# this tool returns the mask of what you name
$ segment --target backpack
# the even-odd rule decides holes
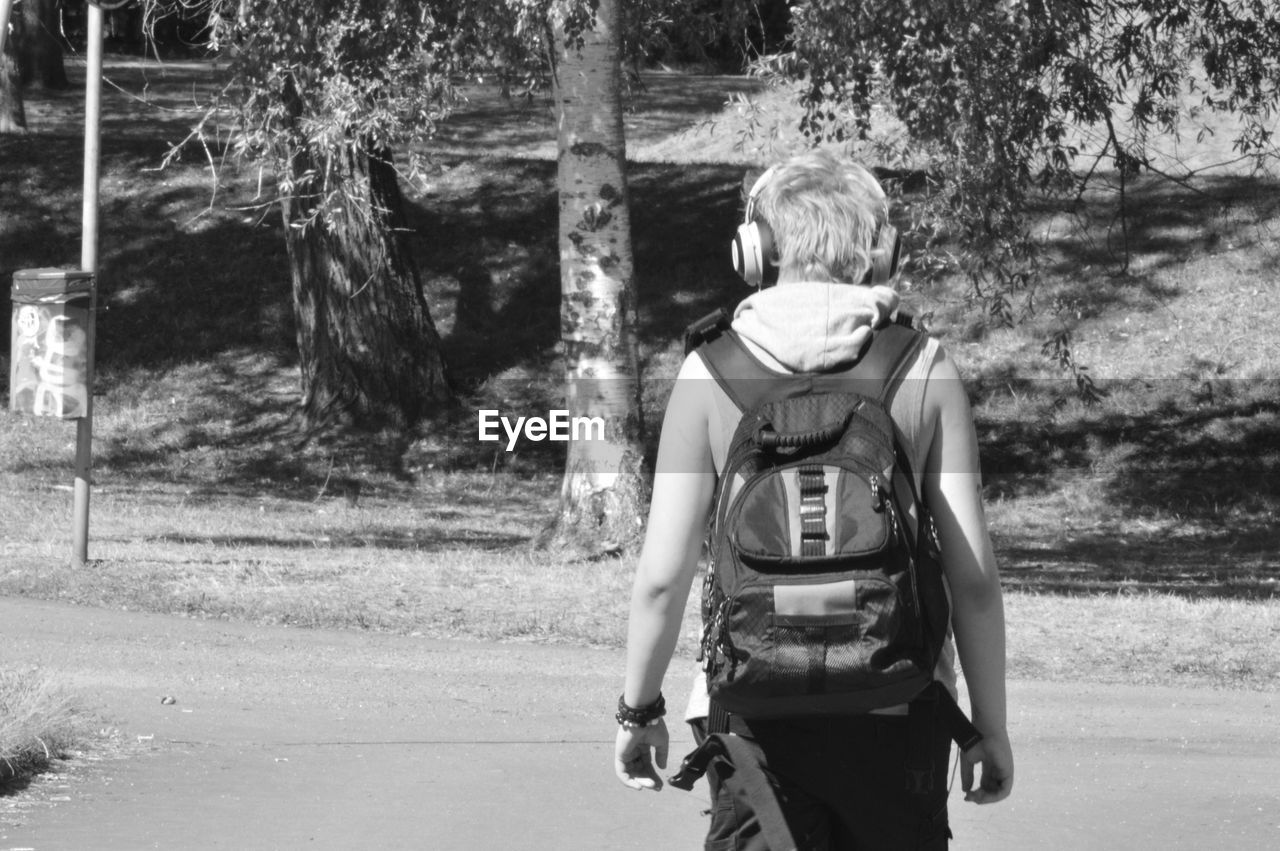
[[[742,412],[717,485],[709,535],[710,562],[703,582],[701,660],[712,702],[747,719],[859,713],[910,702],[934,685],[934,670],[946,640],[950,611],[933,525],[917,490],[906,451],[887,409],[886,396],[897,375],[913,362],[926,337],[902,323],[878,328],[855,366],[839,373],[779,374],[759,362],[719,314],[691,327],[685,347],[696,349],[714,378]],[[918,522],[914,532],[907,516],[913,508]]]

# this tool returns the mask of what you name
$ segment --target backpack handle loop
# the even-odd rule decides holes
[[[756,429],[753,436],[755,444],[765,450],[786,449],[796,449],[827,445],[835,442],[843,434],[847,424],[847,421],[833,423],[825,427],[806,432],[782,433],[775,431],[771,422],[763,421]]]

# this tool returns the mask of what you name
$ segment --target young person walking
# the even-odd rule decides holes
[[[953,738],[962,744],[961,775],[966,800],[981,804],[1003,801],[1013,786],[1013,759],[1006,726],[1004,615],[999,580],[981,501],[977,442],[969,403],[955,365],[932,339],[915,338],[884,382],[880,397],[899,439],[911,487],[927,510],[950,603],[950,617],[932,675],[943,699],[918,698],[865,711],[838,711],[815,714],[729,712],[706,697],[706,677],[699,674],[686,715],[703,747],[691,758],[706,769],[714,800],[706,849],[931,849],[947,847],[947,772]],[[888,221],[887,196],[868,170],[824,152],[810,152],[771,168],[753,187],[735,249],[735,263],[750,282],[777,280],[739,303],[731,324],[735,344],[760,375],[842,374],[887,346],[899,298],[887,284],[896,270],[896,233]],[[674,387],[662,427],[649,520],[631,599],[625,683],[619,704],[614,770],[623,783],[635,789],[662,789],[669,744],[661,686],[678,639],[709,516],[743,410],[716,375],[723,372],[704,350],[688,354]],[[971,704],[973,728],[954,709],[957,650]],[[810,585],[786,596],[802,615],[844,603],[815,602]],[[914,508],[905,520],[915,541],[931,534]],[[817,551],[832,536],[821,527]],[[731,647],[723,655],[735,666],[738,653]],[[911,719],[933,719],[923,727]]]

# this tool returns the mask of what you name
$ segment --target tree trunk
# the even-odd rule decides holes
[[[417,268],[399,241],[405,220],[400,190],[389,150],[368,154],[351,150],[322,164],[307,148],[297,148],[290,162],[294,187],[305,187],[307,173],[327,175],[329,183],[346,180],[357,200],[338,201],[338,206],[322,207],[313,185],[306,194],[286,196],[283,208],[292,279],[305,419],[311,428],[342,424],[366,429],[410,427],[440,405],[452,399],[439,336],[430,315]]]
[[[63,59],[63,52],[59,36],[59,21],[57,0],[24,0],[19,6],[22,18],[18,42],[20,62],[20,73],[23,84],[51,90],[61,90],[69,86]]]
[[[0,135],[11,134],[23,134],[27,132],[24,103],[19,78],[18,67],[13,50],[13,39],[6,37],[3,49],[0,53]]]
[[[600,418],[605,422],[604,439],[570,440],[555,537],[559,542],[595,554],[629,549],[639,541],[647,498],[642,465],[642,419],[639,396],[636,308],[621,96],[621,32],[618,0],[599,0],[594,26],[582,32],[580,44],[569,40],[561,22],[553,21],[555,99],[558,119],[558,172],[562,334],[567,374],[567,407],[570,420]]]

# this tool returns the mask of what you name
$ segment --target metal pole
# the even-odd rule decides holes
[[[73,556],[77,563],[84,566],[88,560],[89,507],[92,461],[92,426],[95,359],[97,295],[100,136],[103,32],[103,9],[95,2],[90,2],[87,7],[86,92],[84,139],[84,171],[82,220],[81,269],[95,275],[91,294],[87,336],[87,402],[83,416],[77,420],[77,429],[73,513]]]
[[[8,26],[10,18],[13,0],[0,0],[0,54],[4,53],[3,52],[8,33]]]

